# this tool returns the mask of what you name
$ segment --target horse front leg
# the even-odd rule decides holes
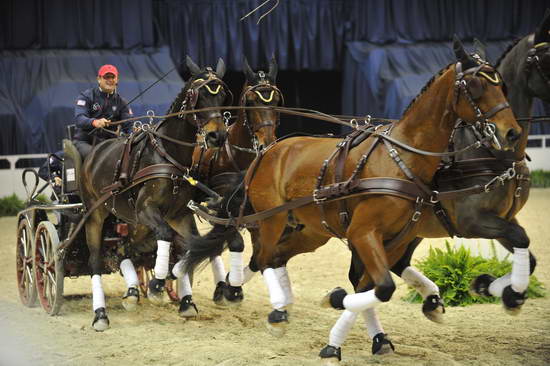
[[[495,215],[485,215],[476,222],[468,221],[471,225],[468,229],[467,233],[472,233],[477,236],[492,239],[498,239],[507,249],[513,253],[512,271],[509,273],[497,279],[487,274],[480,275],[472,282],[471,290],[479,295],[501,297],[506,311],[513,315],[518,314],[525,301],[527,288],[529,283],[529,276],[536,264],[536,260],[530,253],[528,248],[530,241],[524,229],[518,224],[516,220],[508,221]]]
[[[163,218],[160,208],[152,205],[151,200],[147,206],[138,212],[138,221],[142,224],[148,227],[154,232],[157,243],[157,248],[156,259],[154,269],[154,278],[148,283],[148,299],[154,304],[159,305],[166,302],[164,297],[165,291],[165,280],[168,274],[169,268],[170,248],[174,236],[174,232],[167,222]]]
[[[89,218],[85,225],[87,244],[90,253],[89,260],[89,266],[91,270],[92,294],[94,317],[92,327],[97,331],[101,332],[109,328],[109,321],[106,310],[105,297],[101,281],[101,276],[104,265],[101,256],[102,235],[103,223],[108,214],[99,207]]]

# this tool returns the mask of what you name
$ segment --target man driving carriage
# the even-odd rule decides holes
[[[116,125],[110,125],[110,122],[124,120],[132,117],[133,113],[129,107],[127,101],[119,95],[116,91],[119,73],[116,67],[109,64],[105,64],[98,69],[97,81],[99,86],[82,91],[76,100],[75,115],[76,130],[73,139],[74,144],[81,155],[83,159],[89,154],[93,146],[107,139],[112,138],[117,136],[118,128]],[[122,132],[130,132],[132,122],[128,121],[122,125]]]

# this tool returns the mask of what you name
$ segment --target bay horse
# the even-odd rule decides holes
[[[200,179],[221,195],[229,187],[228,179],[236,179],[231,176],[247,168],[257,155],[276,140],[276,129],[279,124],[279,113],[269,109],[240,109],[236,121],[228,129],[228,137],[223,147],[219,149],[211,149],[195,148],[194,160],[199,166]],[[213,232],[207,237],[195,236],[187,242],[194,245],[185,245],[186,249],[185,257],[174,266],[173,273],[179,280],[179,289],[182,300],[180,304],[180,315],[184,317],[196,316],[197,309],[192,300],[192,293],[189,276],[200,262],[210,257],[216,285],[213,300],[220,306],[227,301],[231,303],[238,303],[243,300],[242,285],[244,280],[242,255],[244,250],[244,240],[237,230],[234,235],[225,237],[230,254],[230,272],[226,275],[220,255],[224,248],[218,241],[212,241]],[[245,79],[239,101],[239,106],[278,106],[284,104],[283,93],[276,87],[276,81],[278,69],[276,61],[272,56],[267,73],[263,71],[253,72],[245,57],[243,64]],[[215,242],[215,247],[208,246]]]
[[[101,280],[103,264],[100,252],[103,237],[102,230],[104,221],[110,214],[129,224],[131,228],[128,237],[129,245],[135,253],[148,253],[156,250],[155,278],[149,285],[149,296],[161,294],[168,271],[168,261],[171,243],[176,232],[183,237],[191,234],[194,223],[193,216],[186,204],[194,196],[196,188],[188,183],[193,152],[198,134],[207,146],[222,146],[226,138],[226,127],[219,109],[214,108],[208,111],[189,114],[182,113],[166,118],[155,126],[144,126],[141,132],[132,137],[108,140],[96,146],[83,163],[81,178],[81,195],[86,207],[92,212],[85,224],[87,244],[90,253],[89,262],[92,273],[94,319],[92,325],[96,331],[103,331],[109,326]],[[230,91],[221,79],[225,72],[225,64],[220,58],[215,71],[209,67],[201,69],[188,56],[186,61],[191,77],[170,107],[169,114],[198,108],[221,107],[227,103]],[[135,271],[131,264],[120,268],[124,276],[135,277]],[[104,202],[106,191],[115,193]],[[129,295],[136,298],[140,295],[136,290]],[[117,157],[128,156],[117,162]]]
[[[437,193],[427,187],[436,172],[458,118],[473,126],[485,139],[504,150],[510,150],[515,146],[521,130],[507,104],[500,79],[495,81],[496,72],[493,67],[468,55],[459,40],[455,38],[454,47],[457,62],[448,66],[432,78],[410,105],[399,122],[392,126],[358,133],[337,143],[333,138],[296,137],[283,140],[271,146],[248,170],[245,179],[246,196],[256,216],[282,206],[277,213],[258,219],[258,228],[251,231],[254,250],[251,265],[262,271],[274,310],[268,315],[268,324],[282,330],[288,322],[288,306],[292,295],[285,266],[289,259],[298,254],[313,251],[324,244],[332,237],[346,238],[350,247],[356,251],[367,272],[357,283],[357,293],[340,298],[340,307],[345,309],[346,318],[337,324],[331,333],[329,345],[321,351],[321,358],[341,358],[341,342],[358,313],[390,300],[395,288],[389,270],[402,256],[411,240],[417,236],[415,224],[425,210],[425,203],[437,201]],[[300,224],[302,229],[281,237],[289,221],[290,206],[292,219]],[[365,291],[370,279],[374,280],[375,288]],[[303,206],[295,202],[306,202]],[[335,182],[327,185],[323,182]]]
[[[461,189],[477,185],[485,185],[512,167],[515,173],[510,179],[504,180],[498,188],[485,193],[468,196],[458,200],[441,200],[441,206],[427,211],[419,224],[418,237],[412,240],[403,257],[390,269],[421,294],[424,299],[422,310],[428,319],[439,322],[444,311],[437,285],[411,266],[412,255],[423,238],[459,237],[497,239],[502,246],[512,253],[513,263],[512,272],[496,279],[489,274],[483,274],[474,279],[471,286],[472,292],[479,295],[500,297],[507,312],[514,315],[519,312],[525,300],[529,274],[533,274],[536,264],[535,256],[528,250],[530,242],[526,232],[515,217],[527,201],[530,186],[525,149],[527,145],[534,96],[550,103],[550,12],[548,11],[534,33],[527,35],[511,45],[497,61],[496,68],[507,88],[507,99],[523,130],[514,151],[500,151],[487,147],[459,154],[436,174],[434,181],[437,190],[441,191]],[[366,328],[373,341],[373,354],[385,353],[393,347],[379,322],[373,308],[365,313]],[[472,143],[477,138],[470,128],[458,128],[452,139],[452,146],[458,150]],[[349,274],[349,279],[355,288],[365,269],[353,250]],[[344,289],[335,289],[329,295],[335,298],[345,296]],[[484,58],[483,47],[478,47],[478,54]]]

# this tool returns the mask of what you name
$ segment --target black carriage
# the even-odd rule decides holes
[[[89,253],[86,243],[86,233],[82,228],[87,209],[81,201],[79,194],[79,182],[81,159],[80,155],[70,140],[63,140],[64,158],[51,153],[48,164],[54,159],[61,164],[61,185],[56,185],[53,180],[45,183],[40,188],[39,177],[35,169],[25,169],[22,174],[22,179],[28,195],[26,208],[18,213],[16,259],[17,281],[21,301],[26,306],[31,307],[39,300],[45,311],[51,315],[55,315],[59,313],[63,299],[64,277],[75,277],[92,274],[88,263]],[[128,225],[111,215],[105,222],[103,232],[102,259],[104,263],[103,274],[110,274],[118,271],[120,261],[127,255],[128,245]],[[146,294],[147,285],[152,275],[156,253],[141,253],[131,257],[137,269],[142,294]],[[52,203],[46,204],[38,200],[38,196],[48,187],[52,189]],[[178,300],[176,292],[169,280],[166,287],[170,300]],[[27,181],[28,175],[32,175],[34,179],[31,190]]]

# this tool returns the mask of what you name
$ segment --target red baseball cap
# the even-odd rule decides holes
[[[98,72],[98,76],[102,77],[103,76],[108,73],[111,73],[118,77],[118,71],[116,67],[112,65],[108,64],[104,64],[106,65],[101,66]]]

